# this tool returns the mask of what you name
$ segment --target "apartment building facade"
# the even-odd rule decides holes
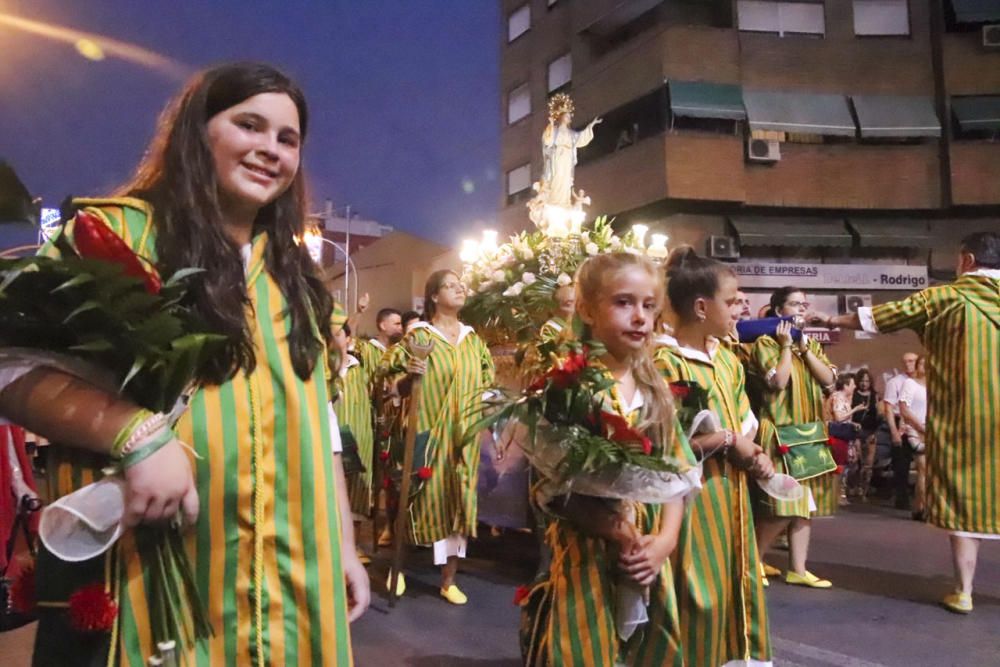
[[[530,225],[524,204],[541,169],[541,135],[546,123],[546,99],[555,92],[569,92],[576,103],[576,127],[600,115],[604,120],[593,143],[580,151],[575,183],[593,199],[592,213],[615,215],[622,225],[638,222],[736,265],[748,287],[762,293],[782,282],[800,282],[826,296],[826,307],[889,299],[952,270],[957,241],[966,230],[1000,228],[1000,0],[501,0],[501,167],[506,183],[498,217],[501,227],[513,231]]]

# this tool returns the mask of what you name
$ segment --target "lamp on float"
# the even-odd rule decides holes
[[[483,231],[482,236],[482,240],[479,246],[480,254],[483,255],[489,255],[495,253],[498,248],[497,242],[498,234],[496,230],[490,230],[488,229]]]
[[[479,243],[473,239],[466,239],[462,241],[461,250],[460,248],[459,257],[463,264],[470,265],[476,262],[479,258],[481,254],[481,248]]]
[[[668,236],[665,234],[658,234],[651,234],[651,242],[646,251],[647,256],[657,261],[662,261],[667,257],[668,251],[666,244],[668,240]]]
[[[643,224],[633,224],[632,230],[635,241],[635,246],[640,249],[645,248],[645,236],[648,231],[648,226]]]

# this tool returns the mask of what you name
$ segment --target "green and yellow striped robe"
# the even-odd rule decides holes
[[[568,520],[555,515],[548,515],[550,519],[545,538],[553,554],[547,576],[535,583],[522,609],[522,650],[525,664],[530,667],[609,667],[623,662],[632,667],[682,667],[684,663],[671,559],[665,561],[659,577],[650,588],[649,621],[635,632],[626,644],[618,638],[614,614],[617,582],[626,575],[619,573],[618,550],[604,539],[588,536]],[[661,521],[661,506],[633,503],[638,531],[645,535],[658,533]],[[668,456],[693,465],[694,458],[680,429],[675,427],[675,440],[669,445]],[[612,398],[607,403],[608,408],[625,417],[634,425],[639,420],[640,410],[626,412],[616,390],[612,389]]]
[[[347,479],[351,509],[354,514],[366,517],[370,514],[372,502],[372,476],[374,439],[372,421],[372,406],[371,395],[373,380],[377,367],[367,366],[353,355],[348,355],[348,364],[338,377],[339,393],[334,406],[341,432],[349,431],[357,444],[358,452],[364,471],[351,474]]]
[[[550,319],[543,324],[539,331],[539,341],[542,343],[549,342],[563,336],[566,329],[569,325],[560,317],[557,316]]]
[[[719,456],[708,456],[703,463],[703,487],[691,503],[682,528],[676,556],[675,580],[685,664],[691,666],[718,667],[729,662],[752,659],[765,662],[771,660],[766,602],[757,564],[759,560],[755,538],[748,474],[735,468]],[[738,432],[747,432],[754,420],[745,389],[744,369],[735,355],[723,346],[714,348],[711,355],[674,345],[658,347],[655,356],[657,365],[668,382],[693,381],[707,390],[710,409],[718,416],[723,427]]]
[[[427,359],[427,371],[422,380],[422,392],[418,416],[418,438],[427,438],[422,460],[414,460],[414,470],[428,466],[432,472],[427,480],[413,479],[417,489],[412,493],[408,510],[410,529],[409,539],[416,544],[431,544],[455,534],[475,537],[477,524],[477,487],[480,458],[479,438],[464,442],[465,431],[480,417],[476,406],[481,405],[483,394],[493,381],[494,370],[492,358],[486,345],[470,327],[463,325],[457,344],[453,344],[429,323],[421,322],[414,325],[401,344],[392,347],[388,352],[387,369],[390,374],[403,374],[410,355],[406,342],[412,340],[420,344],[435,343]]]
[[[774,391],[766,381],[767,374],[778,365],[781,354],[780,344],[771,336],[762,336],[755,341],[751,351],[750,368],[761,390],[760,421],[758,441],[773,461],[778,472],[787,473],[782,457],[777,451],[777,432],[775,427],[823,420],[823,388],[812,375],[805,361],[797,354],[792,353],[792,368],[788,383],[782,391]],[[801,482],[811,493],[816,505],[815,513],[809,510],[809,492],[797,501],[776,501],[759,493],[755,508],[763,516],[808,518],[834,515],[838,509],[839,497],[839,475],[833,471]],[[816,357],[833,370],[834,367],[816,339],[809,339],[809,348]]]
[[[928,522],[949,530],[1000,535],[1000,361],[1000,280],[980,275],[963,275],[952,283],[928,288],[901,301],[875,306],[871,313],[880,332],[910,328],[917,332],[928,351],[927,368],[928,410],[926,431]]]
[[[320,359],[308,380],[299,379],[292,367],[288,341],[291,323],[285,298],[263,263],[269,235],[261,231],[253,240],[246,281],[257,364],[250,374],[240,371],[226,384],[199,388],[176,428],[178,438],[193,447],[200,458],[192,461],[200,502],[198,524],[185,534],[185,543],[215,636],[196,645],[185,664],[207,667],[257,665],[351,665],[352,659],[340,541],[341,523],[334,477],[325,364]],[[107,665],[143,665],[155,651],[150,633],[145,578],[131,533],[126,532],[104,560],[108,588],[117,595],[120,611]],[[155,257],[151,207],[141,200],[77,200],[104,219],[134,250],[149,258]],[[53,487],[60,496],[95,480],[106,461],[71,448],[53,447]],[[41,559],[56,570],[39,569],[39,600],[61,602],[81,583],[77,572],[94,572],[94,563],[73,564]],[[68,641],[64,636],[47,636],[42,624],[38,646]]]
[[[355,351],[363,365],[370,370],[369,372],[373,379],[378,373],[383,358],[387,351],[377,339],[356,339]]]

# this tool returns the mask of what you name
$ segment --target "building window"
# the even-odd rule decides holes
[[[825,32],[825,23],[824,4],[815,2],[796,2],[765,0],[738,0],[738,26],[741,31],[772,33],[782,36],[789,35],[816,35],[823,36]]]
[[[570,83],[572,75],[572,63],[571,54],[567,53],[549,63],[547,76],[548,86],[548,90],[550,93],[555,91]]]
[[[531,19],[530,12],[530,4],[525,4],[508,16],[508,42],[512,42],[530,29],[530,23]]]
[[[667,126],[667,102],[666,87],[663,86],[610,111],[602,115],[603,121],[598,127],[593,140],[590,145],[582,150],[579,156],[579,162],[585,163],[603,156],[623,150],[644,139],[664,133]]]
[[[526,163],[507,172],[507,204],[510,205],[518,202],[527,200],[531,192],[531,182],[530,163]]]
[[[854,31],[857,36],[910,36],[910,30],[908,0],[853,0]]]
[[[525,117],[531,113],[531,101],[529,84],[526,83],[515,88],[508,93],[508,124],[512,124]]]

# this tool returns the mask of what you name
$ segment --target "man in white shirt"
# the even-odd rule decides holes
[[[896,375],[887,382],[882,402],[882,413],[890,430],[892,446],[891,455],[896,508],[906,510],[910,508],[909,487],[909,472],[912,460],[912,453],[909,447],[904,445],[898,404],[900,392],[906,380],[914,375],[919,356],[912,352],[907,352],[902,355],[903,372]]]

